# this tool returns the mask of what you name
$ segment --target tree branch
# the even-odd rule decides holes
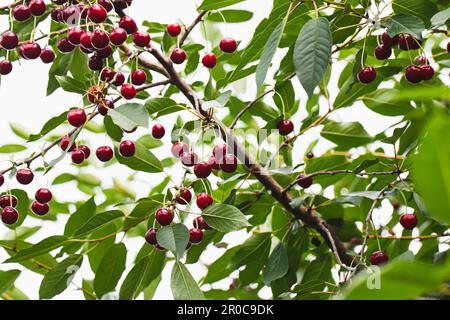
[[[196,26],[197,24],[201,22],[203,18],[207,13],[209,11],[204,11],[200,13],[194,21],[185,31],[181,37],[178,46],[181,48],[189,35]]]

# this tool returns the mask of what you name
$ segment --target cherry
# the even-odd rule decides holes
[[[31,14],[31,15],[36,16],[41,16],[45,13],[46,9],[46,6],[43,0],[33,0],[31,1],[30,2],[28,6]]]
[[[95,23],[101,23],[105,21],[107,17],[107,13],[106,9],[102,6],[98,4],[93,4],[88,10],[88,15],[89,19]]]
[[[53,62],[56,56],[55,55],[54,51],[50,48],[45,48],[41,50],[40,58],[42,62],[47,64]]]
[[[52,198],[52,194],[50,190],[46,188],[41,188],[36,191],[35,196],[36,201],[40,203],[46,203],[50,202]]]
[[[226,53],[233,53],[236,51],[237,47],[237,43],[234,39],[230,38],[225,38],[221,40],[219,46],[221,50],[222,51]]]
[[[381,251],[375,251],[377,252],[373,252],[370,257],[370,261],[372,265],[380,265],[384,264],[388,262],[388,258],[387,254]]]
[[[209,206],[212,205],[213,201],[213,198],[208,194],[205,193],[201,193],[197,195],[196,203],[199,208],[203,210],[204,209]]]
[[[68,38],[61,38],[57,43],[56,45],[59,51],[64,54],[72,52],[74,50],[75,46],[69,42]]]
[[[104,7],[107,12],[110,12],[113,8],[113,4],[112,6],[111,0],[98,0],[98,4]]]
[[[312,152],[308,152],[306,155],[307,159],[311,159],[310,160],[314,158],[314,154]]]
[[[73,45],[80,45],[80,41],[81,37],[85,32],[79,27],[73,27],[68,31],[67,36],[67,38],[69,42]]]
[[[88,100],[92,103],[97,103],[103,100],[104,99],[104,95],[103,93],[97,86],[93,85],[88,88]]]
[[[185,61],[187,56],[185,51],[179,48],[175,48],[172,52],[170,56],[171,61],[176,64],[181,64]]]
[[[98,148],[97,147],[96,154],[97,157],[100,161],[105,162],[106,162],[112,159],[113,157],[113,150],[108,146],[102,146]]]
[[[5,31],[1,36],[1,38],[0,43],[2,47],[8,50],[11,50],[17,47],[19,42],[18,36],[13,32],[9,31]]]
[[[156,236],[158,229],[154,228],[151,228],[146,232],[145,237],[146,242],[150,244],[151,245],[157,245],[157,240]]]
[[[428,59],[424,56],[417,56],[416,58],[415,56],[414,62],[416,62],[416,64],[421,65],[429,64],[429,63]]]
[[[210,53],[206,55],[202,58],[202,63],[205,67],[209,68],[213,68],[216,66],[217,60],[216,56],[214,53]]]
[[[191,151],[189,152],[183,152],[180,157],[182,164],[189,167],[193,166],[198,162],[198,158],[197,154]]]
[[[447,52],[450,53],[450,42],[448,42],[447,45]]]
[[[397,45],[399,41],[399,36],[397,35],[391,38],[388,34],[389,33],[385,32],[381,35],[381,40],[384,45],[389,46]]]
[[[411,83],[415,84],[420,82],[423,78],[422,77],[422,72],[421,68],[414,65],[409,65],[405,70],[405,76],[407,80]]]
[[[11,225],[17,222],[19,218],[19,216],[18,211],[14,208],[10,207],[6,207],[2,210],[1,219],[4,224]]]
[[[195,218],[193,222],[193,226],[200,229],[207,230],[211,229],[211,228],[206,222],[203,216],[198,216],[200,217]]]
[[[77,7],[73,6],[71,6],[64,8],[62,11],[62,21],[72,25],[78,23],[80,16],[80,12],[79,12]]]
[[[126,34],[132,34],[138,31],[137,25],[135,21],[131,18],[127,16],[125,16],[121,18],[119,22],[119,27],[123,29],[128,33]]]
[[[52,20],[56,21],[57,22],[63,22],[62,19],[63,21],[62,15],[62,11],[59,9],[55,8],[51,10],[51,14],[50,15]]]
[[[76,144],[74,141],[72,144],[69,149],[68,149],[70,141],[70,137],[67,135],[63,137],[60,142],[60,146],[63,151],[67,151],[70,152],[76,149]]]
[[[112,69],[107,67],[102,70],[100,74],[100,79],[105,82],[108,82],[112,80],[116,74],[116,72]]]
[[[13,67],[11,62],[7,60],[4,60],[0,62],[0,73],[1,75],[5,75],[9,74],[12,70]]]
[[[114,0],[113,3],[115,8],[121,9],[125,9],[129,7],[132,3],[132,0]]]
[[[174,37],[178,36],[181,32],[181,28],[180,24],[176,23],[172,24],[169,24],[167,27],[167,31],[170,36]]]
[[[196,164],[195,165],[193,169],[196,176],[201,179],[206,178],[211,174],[212,170],[212,168],[208,163],[204,162],[200,162]]]
[[[19,5],[15,7],[12,12],[14,17],[17,21],[24,21],[30,18],[31,14],[29,7],[25,5]]]
[[[70,124],[75,127],[79,127],[85,124],[87,117],[85,112],[84,109],[79,108],[77,109],[73,109],[69,111],[67,115],[67,119]]]
[[[399,49],[407,51],[410,50],[418,49],[419,48],[419,44],[418,42],[412,35],[408,34],[402,34],[399,36],[399,40],[398,45]]]
[[[104,116],[107,114],[109,109],[114,109],[114,107],[115,107],[113,102],[109,100],[104,100],[97,104],[97,109],[100,114]]]
[[[121,142],[119,146],[119,153],[124,157],[130,157],[134,156],[136,149],[135,143],[134,142],[129,140],[124,140],[126,141]]]
[[[110,42],[114,45],[119,46],[123,44],[126,41],[127,37],[127,33],[124,29],[119,27],[111,31],[110,36]]]
[[[4,196],[0,196],[0,206],[1,208],[10,207],[16,207],[18,203],[18,201],[16,197],[12,195],[2,195]]]
[[[211,167],[214,170],[219,170],[220,168],[219,162],[214,155],[212,155],[208,158],[207,162]]]
[[[400,218],[400,223],[404,229],[410,230],[414,229],[417,225],[418,223],[418,219],[416,215],[414,214],[403,214]]]
[[[76,164],[81,164],[85,159],[86,158],[84,152],[78,148],[71,153],[71,158],[73,163]]]
[[[33,201],[31,208],[34,214],[35,213],[37,215],[42,216],[46,215],[49,211],[49,205],[46,203],[41,203],[37,201]]]
[[[88,159],[91,153],[91,151],[89,147],[85,145],[80,145],[78,148],[78,150],[80,150],[84,153],[85,157],[85,159]]]
[[[429,80],[433,78],[434,74],[434,70],[431,66],[427,64],[428,65],[423,65],[419,67],[421,71],[422,79],[425,80]]]
[[[184,205],[190,202],[192,198],[192,194],[188,188],[183,188],[179,193],[179,194],[176,198],[177,203]]]
[[[39,57],[41,53],[41,48],[39,44],[32,42],[27,42],[20,47],[20,51],[21,55],[24,59],[30,59],[30,60],[39,58]]]
[[[19,169],[16,174],[16,178],[19,183],[24,185],[28,185],[29,184],[33,181],[34,177],[34,176],[33,172],[29,169]]]
[[[194,228],[189,230],[189,242],[192,244],[196,244],[200,243],[203,239],[203,231],[200,229]]]
[[[155,124],[152,128],[152,136],[156,139],[161,139],[165,134],[165,129],[162,125],[158,124]]]
[[[161,208],[157,210],[155,214],[155,218],[160,225],[162,226],[166,226],[170,224],[173,220],[174,219],[174,215],[172,211],[169,209]]]
[[[115,75],[114,80],[113,78],[112,84],[115,86],[121,86],[125,81],[125,77],[123,73],[119,72],[118,71]]]
[[[109,37],[107,33],[103,30],[101,29],[97,29],[91,33],[91,42],[94,48],[97,49],[102,49],[108,46],[109,42]]]
[[[232,173],[232,172],[236,171],[237,167],[237,157],[232,154],[228,154],[222,159],[224,160],[220,163],[219,164],[221,170],[228,173]]]
[[[103,61],[104,60],[99,57],[95,55],[94,55],[90,57],[88,61],[88,65],[89,69],[94,71],[98,71],[102,70],[104,65]]]
[[[300,187],[305,188],[305,189],[310,187],[313,183],[313,178],[309,176],[302,174],[300,174],[297,178],[297,183]]]
[[[277,123],[277,127],[280,135],[285,136],[291,133],[294,129],[294,124],[289,120],[281,120]]]
[[[3,174],[0,174],[0,186],[2,186],[4,184],[5,180]]]
[[[58,5],[62,5],[66,3],[67,2],[69,1],[66,0],[53,0],[51,1]]]
[[[132,84],[137,85],[141,85],[145,83],[147,79],[147,75],[146,74],[143,70],[137,69],[131,75],[131,80]]]
[[[88,32],[84,32],[80,37],[80,44],[81,48],[88,51],[92,51],[94,49],[93,47],[91,37],[92,39],[92,33]]]
[[[129,100],[133,99],[137,95],[137,91],[136,89],[132,84],[126,83],[121,86],[121,93],[123,97],[127,100]]]
[[[144,47],[148,46],[151,40],[151,38],[149,34],[146,32],[138,31],[133,34],[133,41],[136,46],[140,47]]]
[[[231,148],[226,144],[220,144],[216,146],[215,146],[212,151],[213,156],[221,162],[223,161],[221,161],[224,157],[224,156],[231,152]]]
[[[189,149],[188,145],[182,142],[177,142],[172,146],[171,151],[172,155],[178,158],[184,153],[188,151]]]
[[[384,60],[389,58],[391,56],[392,52],[392,51],[391,47],[383,44],[379,44],[375,49],[375,57],[380,60]]]
[[[372,67],[366,67],[359,71],[359,72],[357,76],[359,81],[364,84],[366,84],[370,83],[376,79],[376,69]]]
[[[96,51],[96,55],[101,58],[106,58],[112,55],[113,51],[112,47],[108,44],[105,48],[101,49],[99,49]]]

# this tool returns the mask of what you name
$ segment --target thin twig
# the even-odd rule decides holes
[[[206,15],[208,11],[202,11],[197,17],[191,25],[187,28],[186,29],[180,39],[179,43],[179,47],[181,48],[189,35],[191,33],[198,23],[200,23],[205,15]]]
[[[274,89],[270,89],[259,96],[254,100],[247,104],[237,115],[230,126],[230,129],[233,129],[236,125],[237,123],[244,114],[259,101],[272,92],[274,92]]]

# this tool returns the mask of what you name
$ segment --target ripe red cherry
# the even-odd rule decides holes
[[[33,181],[34,177],[34,176],[33,172],[29,169],[19,169],[16,174],[16,178],[19,183],[24,185],[28,185],[29,184]]]
[[[50,202],[52,198],[52,194],[50,190],[46,188],[41,188],[36,191],[35,196],[36,201],[40,203],[46,203]]]
[[[86,50],[90,51],[94,49],[92,43],[92,39],[91,41],[92,36],[91,32],[84,32],[80,37],[80,44],[81,48]]]
[[[191,151],[189,152],[183,152],[180,157],[182,164],[189,167],[193,166],[198,162],[198,158],[197,154]]]
[[[49,205],[46,203],[40,203],[37,201],[33,201],[32,206],[32,211],[37,215],[42,216],[46,215],[49,211]]]
[[[211,167],[214,170],[218,170],[220,169],[220,165],[218,160],[217,160],[215,156],[211,155],[208,159],[207,162]]]
[[[231,153],[231,148],[226,144],[220,144],[216,146],[215,146],[212,151],[213,156],[218,160],[221,160],[218,162],[222,162],[222,158],[229,153]]]
[[[425,80],[429,80],[433,78],[434,74],[434,68],[429,65],[423,65],[419,67],[421,71],[422,79]]]
[[[236,171],[237,167],[237,157],[232,154],[227,154],[219,164],[221,170],[228,173],[232,173],[232,172]]]
[[[77,7],[75,6],[71,6],[64,8],[62,11],[62,20],[68,24],[69,24],[73,25],[78,23],[80,18],[80,13]]]
[[[2,186],[4,184],[5,180],[3,174],[0,174],[0,186]]]
[[[135,87],[131,84],[127,83],[121,86],[121,93],[123,97],[127,100],[130,100],[136,97],[137,93],[137,91]]]
[[[125,9],[132,5],[133,0],[114,0],[113,3],[115,8],[121,9]]]
[[[104,7],[107,12],[109,12],[113,9],[113,5],[111,1],[112,0],[98,0],[98,4]]]
[[[112,47],[108,44],[105,48],[101,49],[99,49],[96,51],[96,55],[99,57],[104,59],[112,55],[113,51]]]
[[[74,45],[69,42],[68,38],[61,38],[57,43],[56,45],[59,51],[64,54],[65,53],[69,53],[73,51],[75,47]]]
[[[158,229],[154,228],[151,228],[146,232],[145,237],[146,242],[150,244],[151,245],[155,245],[157,244],[157,240],[156,236]]]
[[[200,243],[203,239],[203,231],[200,229],[194,228],[189,230],[189,242],[192,244],[196,244]]]
[[[62,11],[60,9],[54,8],[53,10],[52,8],[50,15],[52,20],[56,21],[57,22],[63,22],[62,19]]]
[[[146,32],[138,31],[133,34],[133,41],[136,46],[140,47],[144,47],[148,46],[151,40],[151,38],[149,34]]]
[[[380,265],[384,264],[388,262],[388,258],[387,254],[381,251],[376,251],[378,252],[373,252],[370,257],[370,261],[372,265]]]
[[[217,60],[216,56],[214,53],[210,53],[206,55],[202,58],[202,63],[205,67],[209,68],[213,68],[216,66]]]
[[[410,50],[418,49],[419,48],[419,44],[417,39],[415,39],[412,35],[408,34],[402,34],[399,36],[399,40],[398,45],[399,49],[407,51]]]
[[[409,82],[414,84],[418,83],[423,79],[422,77],[422,73],[421,68],[414,65],[409,65],[405,70],[405,77]]]
[[[161,208],[157,210],[155,214],[155,218],[160,225],[162,226],[166,226],[170,224],[173,221],[174,215],[172,211],[169,209]]]
[[[391,38],[388,34],[389,33],[385,32],[381,35],[381,40],[384,45],[389,46],[397,45],[399,41],[399,36],[397,35]]]
[[[39,58],[39,57],[41,53],[41,49],[40,45],[34,42],[27,42],[20,47],[20,51],[21,55],[24,59],[29,59],[31,60]]]
[[[105,21],[107,17],[107,13],[106,9],[102,6],[98,4],[93,4],[88,10],[88,15],[89,19],[95,23],[101,23]]]
[[[114,107],[115,107],[113,102],[109,100],[104,100],[97,104],[97,109],[100,114],[104,116],[107,114],[109,109],[114,109]]]
[[[417,225],[418,223],[418,219],[416,215],[414,214],[403,214],[400,218],[400,223],[404,229],[410,230],[414,229]]]
[[[303,188],[309,188],[313,183],[313,178],[309,176],[302,174],[300,174],[297,178],[297,184]]]
[[[145,83],[147,79],[147,75],[146,74],[143,70],[137,69],[131,75],[131,80],[132,84],[137,85],[141,85]]]
[[[97,103],[103,100],[104,99],[104,95],[103,93],[97,86],[93,85],[88,88],[88,100],[92,103]]]
[[[14,17],[17,21],[24,21],[30,18],[31,14],[29,7],[25,5],[19,5],[15,7],[12,12]]]
[[[237,47],[237,43],[234,39],[230,38],[225,38],[221,40],[219,46],[221,50],[222,51],[226,53],[233,53],[236,51]]]
[[[194,229],[195,228],[200,228],[198,229],[208,230],[212,228],[206,223],[206,222],[203,216],[198,216],[200,217],[195,218],[193,222]]]
[[[197,195],[196,203],[199,208],[203,210],[204,209],[209,206],[212,205],[213,201],[213,198],[209,195],[205,193],[201,193]]]
[[[61,139],[60,146],[63,151],[66,151],[70,152],[76,149],[76,144],[74,141],[72,144],[69,149],[68,149],[70,141],[70,137],[67,135]]]
[[[277,127],[280,135],[285,136],[291,133],[294,129],[294,124],[289,120],[281,120],[277,123]]]
[[[31,0],[28,6],[31,14],[34,16],[41,16],[45,13],[46,7],[46,6],[43,0]]]
[[[15,208],[9,207],[7,207],[2,210],[1,219],[4,224],[11,225],[17,222],[19,218],[19,216],[18,212]]]
[[[73,27],[68,31],[67,36],[67,38],[69,42],[73,45],[79,45],[81,37],[84,33],[83,29],[82,29],[79,27]]]
[[[176,199],[177,203],[184,205],[190,202],[192,198],[192,194],[189,189],[185,188],[183,188],[179,193],[179,194]]]
[[[138,30],[136,22],[131,18],[127,16],[125,16],[121,18],[119,22],[119,27],[123,29],[128,33],[126,34],[132,34],[136,32]]]
[[[76,164],[81,164],[85,159],[86,158],[84,152],[78,148],[71,153],[71,158],[73,163]]]
[[[392,51],[391,47],[383,44],[379,44],[375,49],[375,57],[380,60],[384,60],[389,58],[391,56],[392,52]]]
[[[113,150],[108,146],[102,146],[98,148],[97,147],[96,154],[97,157],[100,161],[105,162],[106,162],[112,159],[113,157]]]
[[[359,81],[362,83],[366,84],[370,83],[376,79],[376,69],[372,67],[366,67],[360,71],[357,76]]]
[[[167,27],[167,31],[170,36],[174,37],[178,36],[181,32],[181,28],[180,24],[176,23],[174,24],[169,24]]]
[[[195,165],[193,169],[196,176],[201,179],[206,178],[211,174],[212,170],[211,166],[208,163],[204,162],[200,162],[196,164]]]
[[[11,62],[7,60],[4,60],[0,62],[0,73],[1,75],[5,75],[9,74],[12,70],[13,67]]]
[[[414,60],[415,63],[419,65],[422,65],[429,64],[428,59],[424,56],[416,56]]]
[[[78,148],[78,150],[80,150],[84,153],[85,157],[85,159],[88,159],[91,153],[91,151],[89,147],[85,145],[80,145]]]
[[[11,50],[17,47],[19,42],[18,36],[13,32],[9,31],[7,31],[3,33],[0,38],[0,43],[2,47],[8,50]]]
[[[90,57],[88,61],[88,65],[89,69],[95,71],[99,71],[103,69],[104,64],[102,59],[96,55],[94,55]]]
[[[129,140],[124,140],[126,141],[121,142],[119,146],[119,153],[124,157],[130,157],[134,156],[136,149],[135,143],[134,142]]]
[[[67,119],[70,124],[75,127],[79,127],[85,124],[87,117],[84,109],[79,108],[77,109],[73,109],[69,111],[67,115]]]
[[[112,83],[115,86],[121,86],[125,81],[125,77],[123,73],[119,72],[117,72],[114,77]]]
[[[172,52],[170,56],[171,61],[176,64],[182,64],[186,59],[186,55],[185,51],[179,48],[175,48]]]
[[[111,31],[109,38],[111,43],[116,46],[119,46],[125,42],[127,38],[127,33],[124,29],[119,27]]]
[[[108,46],[109,42],[109,37],[107,33],[103,30],[101,29],[97,29],[91,33],[91,42],[94,48],[97,49],[102,49]]]
[[[105,82],[107,82],[111,81],[114,77],[116,73],[113,69],[107,67],[102,70],[100,74],[100,79]]]
[[[10,207],[16,207],[18,202],[17,198],[15,196],[11,195],[2,195],[4,196],[0,196],[0,206],[1,208]]]
[[[172,146],[171,151],[172,155],[178,158],[184,153],[188,151],[189,149],[188,145],[182,142],[177,142]]]
[[[152,128],[152,136],[156,139],[161,139],[165,134],[165,129],[162,125],[158,124],[155,124]]]
[[[53,62],[55,58],[55,54],[54,51],[50,48],[45,48],[41,50],[40,58],[42,62],[47,64]]]

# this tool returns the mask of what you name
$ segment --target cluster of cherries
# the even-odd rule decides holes
[[[203,239],[203,230],[211,229],[209,225],[205,221],[204,217],[200,215],[193,220],[193,227],[189,231],[189,242],[186,249],[189,249],[191,245],[199,244]],[[168,208],[159,208],[155,214],[155,220],[162,226],[167,226],[171,224],[174,218],[174,213],[172,209]],[[181,205],[188,205],[192,199],[192,194],[189,188],[182,188],[175,199],[175,202]],[[165,249],[157,241],[157,236],[158,229],[153,227],[145,233],[145,240],[150,244],[161,250]],[[197,195],[196,202],[197,206],[202,210],[213,204],[213,198],[209,195],[205,193],[201,193]]]
[[[402,34],[390,37],[386,31],[380,36],[381,42],[375,49],[374,54],[377,59],[382,60],[388,59],[392,54],[394,46],[398,46],[399,49],[405,51],[420,49],[420,41],[409,34]],[[417,56],[414,60],[415,64],[412,64],[406,67],[405,72],[405,77],[408,82],[416,84],[424,80],[429,80],[433,78],[435,72],[433,68],[426,57],[422,56]],[[376,79],[377,73],[375,67],[365,67],[357,74],[358,80],[362,83],[367,84],[372,82]],[[448,52],[450,53],[450,41],[447,45]]]

